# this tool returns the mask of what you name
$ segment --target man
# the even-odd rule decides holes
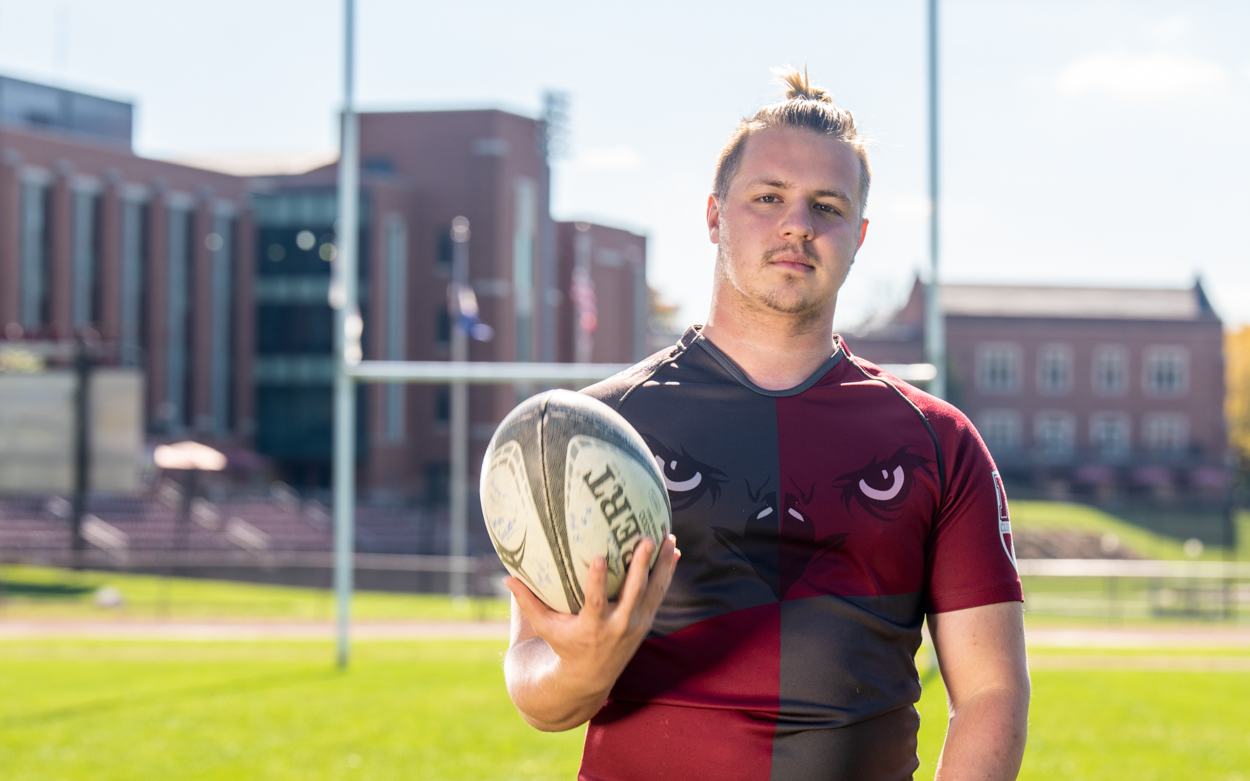
[[[539,729],[563,731],[589,721],[580,779],[907,779],[915,771],[920,687],[914,663],[926,612],[947,689],[951,718],[937,776],[946,779],[1011,779],[1018,773],[1025,742],[1029,688],[1023,641],[1021,591],[1014,564],[1005,496],[989,454],[963,414],[852,355],[831,330],[837,294],[865,237],[870,168],[852,117],[798,72],[789,74],[787,99],[742,122],[722,153],[706,215],[711,241],[718,244],[712,306],[706,325],[690,329],[675,346],[585,391],[617,408],[643,435],[664,472],[683,555],[670,537],[648,574],[649,540],[635,557],[618,603],[606,603],[602,588],[588,588],[586,605],[576,617],[554,613],[515,579],[507,581],[514,595],[512,643],[504,665],[509,691],[522,716]],[[603,583],[603,560],[592,565],[592,580]]]

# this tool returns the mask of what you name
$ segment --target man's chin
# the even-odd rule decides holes
[[[805,296],[777,294],[767,294],[758,298],[757,302],[764,308],[777,313],[807,318],[819,313],[821,307],[820,303]]]

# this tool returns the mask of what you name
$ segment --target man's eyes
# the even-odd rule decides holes
[[[822,202],[818,202],[812,205],[817,210],[830,215],[840,215],[841,213],[835,205]],[[766,194],[759,196],[756,201],[769,204],[780,203],[780,196],[773,194]]]

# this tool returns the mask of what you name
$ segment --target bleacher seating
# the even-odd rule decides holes
[[[90,496],[85,510],[125,536],[129,551],[239,551],[242,540],[265,540],[268,553],[331,550],[334,542],[329,508],[315,501],[302,502],[282,493],[275,497],[230,500],[214,503],[197,499],[191,518],[182,521],[181,498],[171,491],[159,489],[144,497]],[[446,554],[448,550],[447,511],[362,505],[356,509],[356,550],[362,553]],[[48,497],[0,498],[0,556],[70,548],[67,502]],[[470,520],[470,552],[490,550],[489,541],[479,520]],[[244,521],[246,534],[230,531],[232,518]]]

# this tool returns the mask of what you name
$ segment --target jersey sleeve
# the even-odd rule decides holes
[[[935,415],[930,415],[944,458],[945,486],[938,515],[930,532],[926,555],[926,612],[944,612],[1003,602],[1024,600],[1015,561],[1006,493],[991,456],[980,437],[966,417],[949,405],[938,402]]]

